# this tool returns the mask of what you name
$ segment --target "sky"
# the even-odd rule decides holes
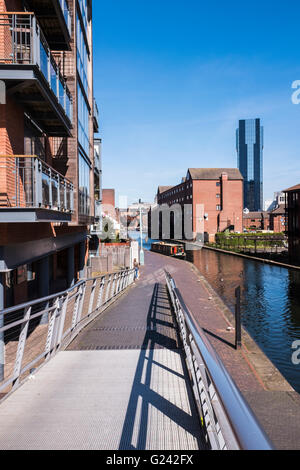
[[[189,167],[237,167],[236,134],[239,119],[260,118],[264,127],[264,199],[272,199],[275,191],[283,190],[300,182],[300,106],[292,103],[292,83],[300,78],[299,37],[300,4],[296,1],[268,0],[245,2],[226,0],[206,1],[196,0],[93,0],[94,68],[94,93],[100,112],[100,133],[103,143],[103,187],[116,189],[116,206],[120,197],[127,196],[129,203],[139,200],[153,202],[158,185],[174,185],[179,183]]]

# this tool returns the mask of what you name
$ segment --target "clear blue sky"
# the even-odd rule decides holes
[[[94,54],[94,93],[100,109],[100,136],[103,140],[103,185],[107,188],[115,188],[118,195],[127,195],[130,203],[140,198],[146,201],[153,201],[158,185],[178,184],[188,167],[237,167],[235,132],[239,119],[261,117],[265,131],[264,170],[264,199],[272,198],[273,193],[300,182],[300,105],[291,104],[292,82],[300,79],[299,32],[300,4],[294,1],[268,0],[246,2],[217,0],[213,2],[197,0],[93,0]]]

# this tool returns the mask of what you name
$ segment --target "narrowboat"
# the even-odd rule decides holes
[[[184,246],[183,244],[179,244],[163,242],[156,242],[151,244],[151,251],[162,254],[168,256],[174,257],[185,258],[186,255]]]

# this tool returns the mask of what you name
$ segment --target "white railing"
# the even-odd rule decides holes
[[[253,413],[225,368],[221,360],[206,337],[203,331],[195,321],[191,313],[186,306],[174,280],[169,273],[165,272],[167,285],[171,301],[177,320],[183,345],[192,386],[204,433],[207,444],[212,450],[272,450],[272,445],[256,419]]]
[[[73,287],[63,292],[0,311],[0,396],[9,394],[17,387],[30,375],[30,371],[39,367],[72,341],[84,327],[104,310],[128,287],[134,282],[134,270],[125,270],[111,274],[81,281]]]

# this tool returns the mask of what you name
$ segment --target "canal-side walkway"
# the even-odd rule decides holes
[[[146,265],[139,281],[79,334],[66,351],[62,351],[48,363],[30,380],[4,401],[0,407],[0,449],[101,450],[200,450],[204,448],[200,423],[196,409],[174,317],[171,310],[163,273],[153,271],[151,263]]]
[[[0,407],[0,449],[88,449],[131,450],[138,449],[161,450],[193,450],[204,448],[201,431],[184,360],[166,290],[164,268],[172,275],[188,307],[206,334],[277,449],[300,449],[300,398],[244,331],[243,338],[243,348],[237,352],[234,348],[234,332],[227,327],[234,325],[232,315],[193,265],[185,261],[170,258],[154,253],[146,252],[140,279],[121,297],[83,330],[66,351],[61,352],[42,368],[38,373],[4,401]]]

